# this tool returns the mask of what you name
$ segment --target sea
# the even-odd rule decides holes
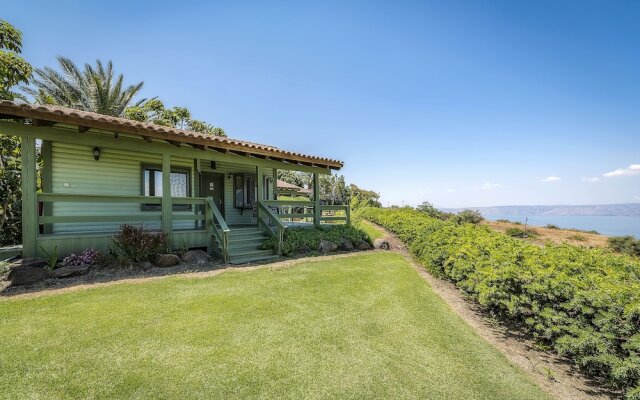
[[[550,223],[564,229],[576,229],[588,231],[594,230],[603,235],[610,236],[618,236],[631,235],[640,238],[640,216],[556,216],[552,215],[522,216],[491,214],[483,214],[484,217],[489,220],[507,219],[514,222],[520,222],[525,223],[525,217],[530,225],[543,227]]]

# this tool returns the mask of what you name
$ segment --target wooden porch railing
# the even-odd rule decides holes
[[[331,222],[329,223],[338,222],[343,222],[348,225],[351,223],[350,218],[350,205],[321,205],[320,208],[320,222]]]
[[[258,209],[257,222],[259,227],[276,239],[278,243],[277,254],[282,255],[282,244],[284,233],[286,226],[275,212],[268,206],[264,200],[258,201]],[[271,226],[271,221],[275,225],[273,230]]]
[[[227,225],[221,213],[211,197],[207,197],[206,200],[207,207],[206,208],[206,225],[208,233],[216,237],[221,248],[221,255],[224,262],[229,262],[229,234],[230,230]]]
[[[158,212],[148,211],[138,211],[133,213],[123,214],[107,214],[101,215],[98,213],[86,215],[39,215],[37,218],[37,224],[70,223],[109,223],[161,221],[163,220],[159,209]],[[116,203],[120,204],[124,203],[137,204],[162,205],[162,198],[158,197],[136,196],[77,194],[37,193],[37,202],[48,203],[105,203],[109,204]],[[186,214],[180,214],[172,213],[171,216],[172,221],[201,221],[205,219],[205,215],[201,213],[193,212]],[[204,206],[206,199],[193,197],[189,198],[177,198],[172,198],[172,205],[181,205]]]

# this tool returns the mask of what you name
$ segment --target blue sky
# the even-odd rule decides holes
[[[111,59],[130,82],[145,81],[144,95],[158,96],[168,105],[188,106],[196,117],[223,127],[230,136],[343,160],[346,181],[381,192],[384,204],[417,204],[425,200],[447,207],[519,204],[586,204],[640,202],[640,1],[548,1],[326,2],[255,2],[245,1],[203,4],[185,0],[178,2],[138,2],[27,1],[3,3],[2,17],[24,32],[24,57],[36,67],[53,65],[58,54],[80,63]]]

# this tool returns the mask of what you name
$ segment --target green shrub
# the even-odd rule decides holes
[[[640,260],[601,249],[552,244],[540,247],[491,230],[486,226],[469,224],[459,225],[451,221],[442,221],[411,210],[368,209],[362,216],[394,232],[407,244],[412,253],[434,274],[449,280],[477,301],[483,308],[516,324],[543,344],[572,359],[585,374],[602,382],[609,387],[626,391],[628,398],[638,398],[640,382]]]
[[[511,223],[511,221],[507,219],[497,219],[496,222],[507,223]]]
[[[163,232],[155,232],[147,231],[140,227],[125,224],[120,226],[120,231],[113,237],[109,249],[109,253],[116,261],[123,262],[131,262],[152,261],[155,256],[168,251],[168,244],[167,235]]]
[[[452,220],[459,224],[464,224],[468,223],[473,224],[478,224],[484,220],[484,218],[479,211],[466,209],[456,214],[451,217]]]
[[[548,224],[545,226],[547,229],[551,229],[558,230],[560,229],[557,225],[553,224]]]
[[[538,234],[535,230],[531,229],[527,229],[526,231],[520,228],[516,227],[510,227],[512,228],[508,228],[505,232],[508,236],[519,238],[525,238],[537,236]]]
[[[284,256],[289,256],[293,254],[302,246],[308,246],[312,251],[316,251],[321,240],[325,240],[333,242],[337,244],[343,239],[347,239],[354,245],[361,240],[366,241],[371,244],[371,241],[365,232],[353,226],[341,225],[334,225],[330,226],[324,226],[312,228],[299,227],[297,228],[287,228],[284,233],[283,243],[281,248]],[[276,238],[270,237],[265,241],[261,247],[263,249],[270,249],[276,251],[278,247]]]
[[[625,236],[610,237],[608,240],[609,247],[618,252],[634,256],[640,256],[640,240],[632,236],[629,235]]]

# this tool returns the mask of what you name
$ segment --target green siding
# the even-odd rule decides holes
[[[224,195],[225,211],[225,219],[228,225],[252,224],[252,211],[249,209],[241,210],[233,207],[233,179],[229,179],[229,174],[243,173],[244,174],[256,174],[256,165],[246,165],[222,162],[216,162],[216,169],[210,169],[210,163],[202,162],[202,171],[217,172],[225,175]],[[262,176],[273,177],[273,169],[269,168],[262,168]],[[270,190],[270,199],[276,199],[273,195],[273,190]],[[258,178],[257,180],[261,185],[264,181],[264,178]]]
[[[141,164],[162,164],[162,156],[129,151],[101,148],[100,160],[95,160],[90,146],[76,145],[54,142],[52,148],[52,193],[71,194],[133,195],[138,196],[142,194],[141,181]],[[134,217],[141,214],[140,205],[136,204],[82,203],[64,203],[58,202],[53,205],[53,216],[108,215],[131,215],[131,219],[122,223],[140,224],[149,229],[160,229],[160,223],[153,221],[141,222]],[[53,233],[101,232],[117,230],[119,223],[87,223],[65,224],[53,224]],[[172,166],[193,168],[193,161],[186,158],[172,157]],[[174,221],[174,229],[185,229],[193,227],[193,222],[185,221]],[[161,211],[143,211],[147,215],[159,215]],[[186,211],[177,214],[186,214]]]

